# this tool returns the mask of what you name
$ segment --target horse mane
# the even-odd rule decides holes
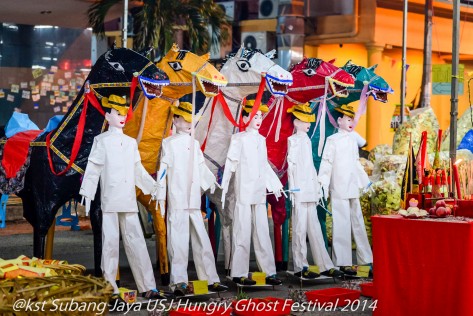
[[[315,69],[319,68],[323,61],[322,59],[316,58],[306,58],[308,59],[303,59],[303,60],[296,64],[294,64],[290,67],[289,72],[293,71],[295,67],[296,67],[301,64],[306,60],[307,60],[307,68]]]
[[[247,60],[249,60],[257,53],[263,54],[264,56],[264,53],[259,49],[244,48],[242,53],[241,57]],[[236,53],[239,51],[237,50],[233,52],[230,52],[232,53],[226,55],[224,59],[223,58],[222,66],[224,66],[226,62],[236,56]]]
[[[345,71],[352,75],[356,78],[356,77],[361,71],[364,67],[353,64],[350,64],[345,67],[344,68]]]
[[[178,55],[177,54],[176,60],[181,60],[185,59],[187,53],[189,53],[189,51],[187,50],[180,49]]]

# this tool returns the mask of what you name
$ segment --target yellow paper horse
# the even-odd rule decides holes
[[[143,165],[150,174],[156,174],[159,161],[162,140],[168,136],[173,118],[169,107],[180,98],[193,92],[192,80],[193,76],[197,91],[201,91],[206,97],[212,97],[216,95],[219,88],[227,84],[225,77],[212,65],[208,62],[209,54],[199,56],[185,50],[181,50],[175,43],[172,48],[156,65],[169,76],[170,84],[162,88],[162,93],[161,97],[150,100],[141,96],[133,113],[133,118],[125,125],[124,133],[137,139],[139,149]],[[162,283],[168,283],[167,279],[169,275],[166,242],[166,231],[165,222],[156,208],[155,201],[150,201],[152,196],[144,194],[137,188],[137,199],[153,216],[154,227],[157,237],[157,253]]]

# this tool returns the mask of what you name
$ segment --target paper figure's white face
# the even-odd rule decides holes
[[[126,120],[126,116],[120,115],[118,111],[112,108],[110,113],[105,112],[105,118],[108,122],[110,126],[118,128],[123,128],[125,124]]]
[[[259,130],[261,126],[263,118],[262,117],[262,113],[259,109],[249,124],[248,128],[251,129]],[[248,116],[243,118],[245,123],[249,121],[250,116]]]
[[[309,131],[311,124],[312,123],[302,121],[298,119],[295,119],[294,122],[294,126],[296,130],[297,133],[306,133]]]
[[[339,129],[344,130],[348,132],[350,132],[353,130],[354,124],[354,120],[350,117],[346,115],[345,115],[342,117],[338,118],[337,122],[339,126]]]
[[[178,132],[191,133],[191,123],[186,121],[185,120],[182,116],[178,116],[173,118],[173,122],[176,127],[176,131]]]

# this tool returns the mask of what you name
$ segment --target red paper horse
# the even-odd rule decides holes
[[[277,173],[280,178],[284,186],[287,182],[287,165],[286,161],[287,151],[287,138],[293,134],[294,128],[291,114],[287,113],[287,109],[291,108],[295,104],[302,104],[327,94],[335,95],[339,97],[346,97],[348,94],[346,88],[354,86],[354,80],[352,76],[343,70],[333,65],[334,59],[328,62],[315,58],[304,58],[301,62],[293,66],[290,70],[293,77],[293,85],[289,88],[286,96],[278,102],[277,98],[271,97],[268,103],[270,110],[268,114],[264,117],[260,132],[265,137],[268,151],[268,157],[273,168]],[[287,262],[283,263],[281,240],[281,226],[284,222],[286,218],[285,198],[279,198],[278,202],[273,196],[268,196],[268,200],[271,205],[272,215],[274,226],[275,255],[278,268],[286,269]]]

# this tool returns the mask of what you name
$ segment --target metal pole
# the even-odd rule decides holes
[[[433,21],[432,23],[433,9],[433,0],[425,0],[425,6],[424,37],[423,64],[423,69],[421,89],[420,107],[425,107],[430,106],[431,96],[432,81],[431,77],[432,69],[432,29]]]
[[[128,0],[124,0],[123,16],[122,31],[122,46],[123,48],[127,48],[127,35],[128,17]]]
[[[400,109],[401,113],[401,125],[404,121],[405,102],[406,80],[406,52],[407,26],[408,4],[408,0],[404,0],[403,17],[403,24],[402,47],[402,63],[401,86],[401,101],[400,99],[401,107]]]
[[[450,124],[450,155],[451,165],[452,167],[456,160],[456,149],[457,127],[458,105],[458,84],[459,46],[459,31],[460,11],[460,7],[459,0],[453,0],[453,15],[452,19],[453,23],[452,46],[452,68],[451,91],[451,101]],[[452,185],[452,194],[455,195],[455,185]],[[450,177],[453,179],[453,172],[450,172]],[[452,182],[450,183],[454,184],[453,180]]]

